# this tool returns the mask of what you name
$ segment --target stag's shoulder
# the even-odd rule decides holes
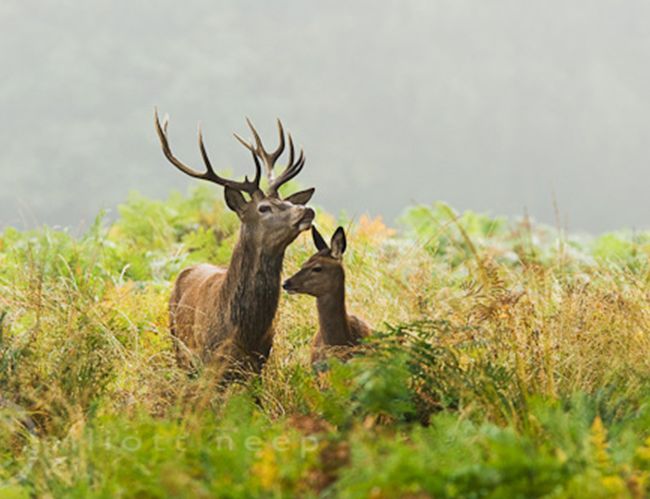
[[[199,285],[208,279],[213,278],[213,276],[224,276],[226,272],[226,269],[210,264],[199,264],[186,268],[180,272],[176,280],[176,287],[184,287],[188,285],[194,286]]]
[[[195,294],[201,295],[205,293],[207,285],[208,289],[213,285],[220,287],[227,270],[210,264],[199,264],[184,269],[180,272],[175,281],[170,300],[172,304],[177,303],[182,300],[192,299]]]

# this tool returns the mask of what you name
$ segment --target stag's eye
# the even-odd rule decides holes
[[[261,213],[268,213],[272,211],[271,207],[268,205],[261,205],[258,207],[258,211]]]
[[[322,267],[319,266],[317,267],[312,268],[312,272],[320,272],[322,271]]]

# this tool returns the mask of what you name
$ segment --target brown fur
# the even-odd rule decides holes
[[[285,281],[283,288],[292,293],[308,294],[316,297],[319,321],[319,329],[312,342],[311,353],[312,364],[316,364],[324,360],[330,355],[335,355],[341,358],[347,358],[362,339],[371,333],[371,327],[359,317],[347,313],[345,295],[345,273],[342,261],[342,255],[345,249],[345,235],[340,227],[332,238],[331,248],[326,246],[319,233],[312,227],[316,244],[319,251],[308,260],[295,275]]]
[[[254,225],[249,227],[244,218],[239,241],[234,250],[230,264],[227,269],[208,264],[201,264],[183,270],[177,278],[170,300],[170,317],[171,331],[176,340],[176,354],[181,366],[188,368],[196,364],[196,359],[208,364],[228,359],[236,362],[241,368],[258,372],[262,367],[271,349],[274,333],[272,326],[279,300],[282,264],[286,247],[299,233],[298,229],[278,245],[267,247],[259,244],[259,237]]]
[[[355,315],[347,314],[345,303],[345,292],[343,287],[342,292],[334,293],[317,298],[317,305],[319,320],[319,329],[312,342],[311,351],[311,361],[313,365],[325,360],[330,354],[343,359],[347,359],[353,351],[352,347],[358,345],[362,339],[368,336],[372,332],[369,324]]]
[[[282,264],[286,248],[303,231],[310,227],[314,216],[313,210],[304,206],[314,193],[314,189],[308,189],[280,199],[279,188],[298,174],[306,163],[302,149],[296,159],[293,141],[288,134],[289,162],[278,178],[273,175],[274,165],[285,149],[285,135],[282,123],[278,120],[280,143],[272,153],[265,149],[257,132],[251,122],[247,121],[255,140],[255,146],[235,134],[236,138],[252,153],[256,171],[254,180],[234,181],[220,176],[214,171],[199,131],[199,147],[207,170],[200,172],[186,165],[172,153],[167,134],[167,118],[161,124],[156,110],[154,114],[156,129],[164,155],[177,169],[192,177],[224,186],[224,195],[227,206],[238,215],[241,222],[240,236],[227,269],[207,264],[196,265],[182,271],[176,280],[169,304],[171,333],[175,340],[177,359],[182,367],[195,367],[198,360],[222,370],[221,374],[229,374],[232,368],[259,372],[270,352],[274,335],[272,325],[278,305]],[[270,183],[266,194],[260,189],[261,169],[262,160]]]

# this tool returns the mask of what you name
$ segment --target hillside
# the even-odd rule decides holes
[[[210,368],[191,378],[176,367],[168,331],[167,304],[172,282],[179,270],[194,262],[228,263],[239,223],[210,189],[197,189],[188,196],[175,194],[162,203],[134,194],[120,208],[116,222],[108,225],[101,214],[82,236],[46,227],[26,232],[8,228],[0,235],[0,393],[6,402],[0,412],[0,497],[457,497],[646,497],[650,491],[650,233],[614,233],[583,239],[526,220],[514,221],[470,213],[458,215],[443,203],[406,209],[398,231],[369,216],[350,221],[319,212],[318,225],[328,235],[339,222],[348,228],[347,276],[349,308],[375,326],[365,353],[344,364],[333,361],[327,371],[315,375],[309,364],[309,343],[316,327],[315,305],[311,297],[283,295],[276,323],[278,335],[263,375],[219,393]],[[284,275],[291,275],[314,250],[306,234],[289,248]],[[31,433],[20,422],[26,416],[12,404],[25,408],[36,428]]]

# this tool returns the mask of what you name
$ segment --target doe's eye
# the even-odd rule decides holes
[[[271,212],[271,207],[268,205],[261,205],[258,207],[258,211],[261,213],[266,213]]]
[[[320,272],[322,271],[322,267],[314,267],[313,269],[312,267],[312,272]]]

